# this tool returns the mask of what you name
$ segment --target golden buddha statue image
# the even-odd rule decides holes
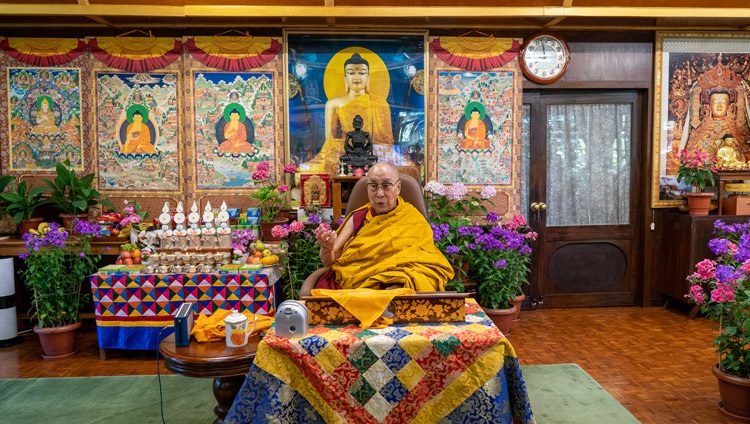
[[[716,161],[718,169],[727,170],[733,170],[746,169],[748,164],[741,158],[737,148],[736,140],[732,134],[725,134],[716,155]]]
[[[128,123],[125,134],[125,140],[121,148],[121,154],[154,154],[158,153],[155,147],[151,142],[151,131],[148,125],[148,111],[144,106],[136,104],[132,106],[128,109],[127,116]]]
[[[362,123],[361,130],[370,134],[370,138],[375,149],[379,146],[392,146],[394,142],[390,106],[386,100],[390,87],[390,79],[385,63],[374,53],[364,48],[347,48],[336,54],[329,63],[324,78],[326,94],[330,97],[325,106],[325,142],[318,154],[306,164],[308,172],[325,172],[335,174],[338,168],[339,158],[345,154],[344,139],[347,133],[355,130],[353,123],[356,116],[360,116]],[[339,80],[343,72],[343,81]],[[352,53],[353,49],[358,50]]]
[[[32,132],[40,134],[53,134],[59,132],[59,128],[55,123],[55,113],[53,110],[53,102],[50,96],[40,96],[36,101],[37,111],[35,117],[36,125],[33,125]]]
[[[224,113],[224,117],[225,123],[222,131],[223,139],[219,140],[218,152],[221,154],[229,154],[236,155],[242,153],[252,153],[254,149],[251,144],[253,135],[253,130],[252,123],[247,119],[245,110],[243,106],[237,103],[232,103],[225,108]],[[248,125],[250,130],[248,132]]]
[[[690,90],[687,114],[681,133],[680,149],[684,149],[690,151],[699,150],[712,155],[716,155],[718,147],[717,140],[721,140],[725,134],[732,134],[736,140],[736,146],[741,160],[750,153],[744,144],[750,141],[750,124],[748,120],[747,99],[750,88],[740,75],[722,63],[722,55],[719,54],[715,65],[701,75]]]

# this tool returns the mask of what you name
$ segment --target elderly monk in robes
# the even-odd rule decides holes
[[[398,169],[390,163],[378,162],[369,169],[367,186],[369,203],[349,214],[337,231],[321,231],[316,235],[320,246],[320,259],[326,267],[313,273],[306,281],[301,290],[302,295],[312,288],[335,289],[354,289],[359,288],[380,289],[405,288],[417,291],[443,291],[445,283],[453,277],[453,268],[435,245],[431,228],[424,216],[412,205],[399,196],[401,188]],[[304,287],[308,284],[315,287]]]

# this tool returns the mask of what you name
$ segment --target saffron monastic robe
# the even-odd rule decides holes
[[[345,220],[352,219],[352,215],[359,210],[368,209],[364,224],[345,244],[341,255],[331,268],[335,275],[336,282],[344,289],[363,288],[381,289],[381,285],[399,284],[416,291],[443,291],[445,283],[453,277],[453,269],[447,260],[434,244],[432,229],[426,219],[416,208],[399,197],[397,208],[386,214],[371,216],[369,203],[348,215]]]

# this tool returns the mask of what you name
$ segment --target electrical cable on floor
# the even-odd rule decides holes
[[[163,401],[162,386],[160,368],[159,348],[158,347],[162,340],[161,336],[164,331],[171,328],[174,328],[174,325],[170,325],[161,329],[157,337],[156,361],[157,369],[157,376],[159,388],[159,396],[160,412],[161,416],[162,424],[165,424],[164,412],[163,405]]]

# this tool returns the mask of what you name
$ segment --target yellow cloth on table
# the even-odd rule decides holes
[[[314,296],[322,296],[329,297],[348,311],[356,318],[360,320],[360,327],[364,329],[372,327],[376,320],[382,316],[391,301],[395,296],[404,295],[412,295],[416,292],[412,289],[402,288],[397,289],[385,290],[359,289],[343,289],[339,290],[321,289],[313,289],[310,293]],[[387,321],[382,324],[389,323]]]
[[[397,206],[392,212],[372,217],[368,211],[364,224],[357,233],[346,242],[339,258],[330,267],[335,273],[336,282],[344,289],[355,289],[360,288],[379,289],[386,285],[397,284],[418,292],[444,291],[444,284],[453,277],[453,268],[434,243],[432,229],[423,215],[413,206],[399,197]],[[358,210],[371,207],[369,203]],[[352,212],[345,219],[352,219]]]
[[[225,340],[226,335],[224,319],[231,314],[231,311],[225,310],[218,310],[210,316],[203,315],[199,315],[194,324],[191,334],[199,342],[208,342],[221,341]],[[258,315],[254,317],[252,313],[246,311],[241,313],[249,318],[248,328],[252,328],[252,320],[255,319],[256,323],[256,327],[252,334],[255,334],[270,327],[274,321],[273,317]]]

